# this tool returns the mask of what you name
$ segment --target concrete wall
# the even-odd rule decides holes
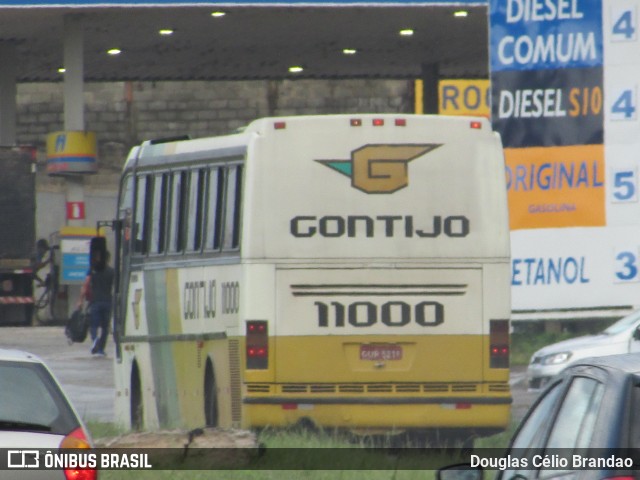
[[[195,138],[229,133],[256,118],[275,115],[331,114],[338,113],[382,113],[411,112],[413,108],[413,83],[408,80],[285,80],[281,81],[215,81],[89,83],[85,85],[85,129],[97,132],[99,151],[99,164],[101,171],[118,171],[130,147],[148,139],[188,134]],[[19,84],[18,89],[17,130],[18,143],[37,145],[43,153],[46,134],[63,129],[63,96],[61,83],[51,84]]]

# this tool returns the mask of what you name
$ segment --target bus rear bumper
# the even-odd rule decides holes
[[[283,427],[311,421],[316,426],[326,428],[402,430],[411,429],[453,428],[499,430],[506,428],[509,424],[512,399],[508,396],[488,398],[375,398],[359,399],[337,398],[307,398],[303,399],[268,397],[245,397],[244,402],[245,419],[250,427]]]

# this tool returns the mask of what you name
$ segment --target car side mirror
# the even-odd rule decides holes
[[[438,470],[436,476],[437,480],[483,480],[483,470],[479,467],[473,467],[469,464],[458,464],[445,467]]]

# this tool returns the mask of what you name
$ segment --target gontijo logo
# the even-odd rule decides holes
[[[441,144],[408,144],[396,145],[373,144],[363,146],[351,152],[351,158],[347,160],[315,160],[318,162],[337,171],[342,174],[351,178],[353,187],[367,193],[392,193],[405,187],[409,184],[408,169],[409,162],[441,146]]]

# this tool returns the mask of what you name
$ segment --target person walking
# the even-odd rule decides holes
[[[89,312],[90,318],[90,334],[92,341],[91,354],[101,356],[106,356],[105,348],[109,332],[112,302],[112,294],[114,278],[114,269],[108,265],[109,258],[109,254],[107,251],[105,257],[105,262],[99,262],[95,265],[93,265],[90,274],[90,282],[91,299]]]

